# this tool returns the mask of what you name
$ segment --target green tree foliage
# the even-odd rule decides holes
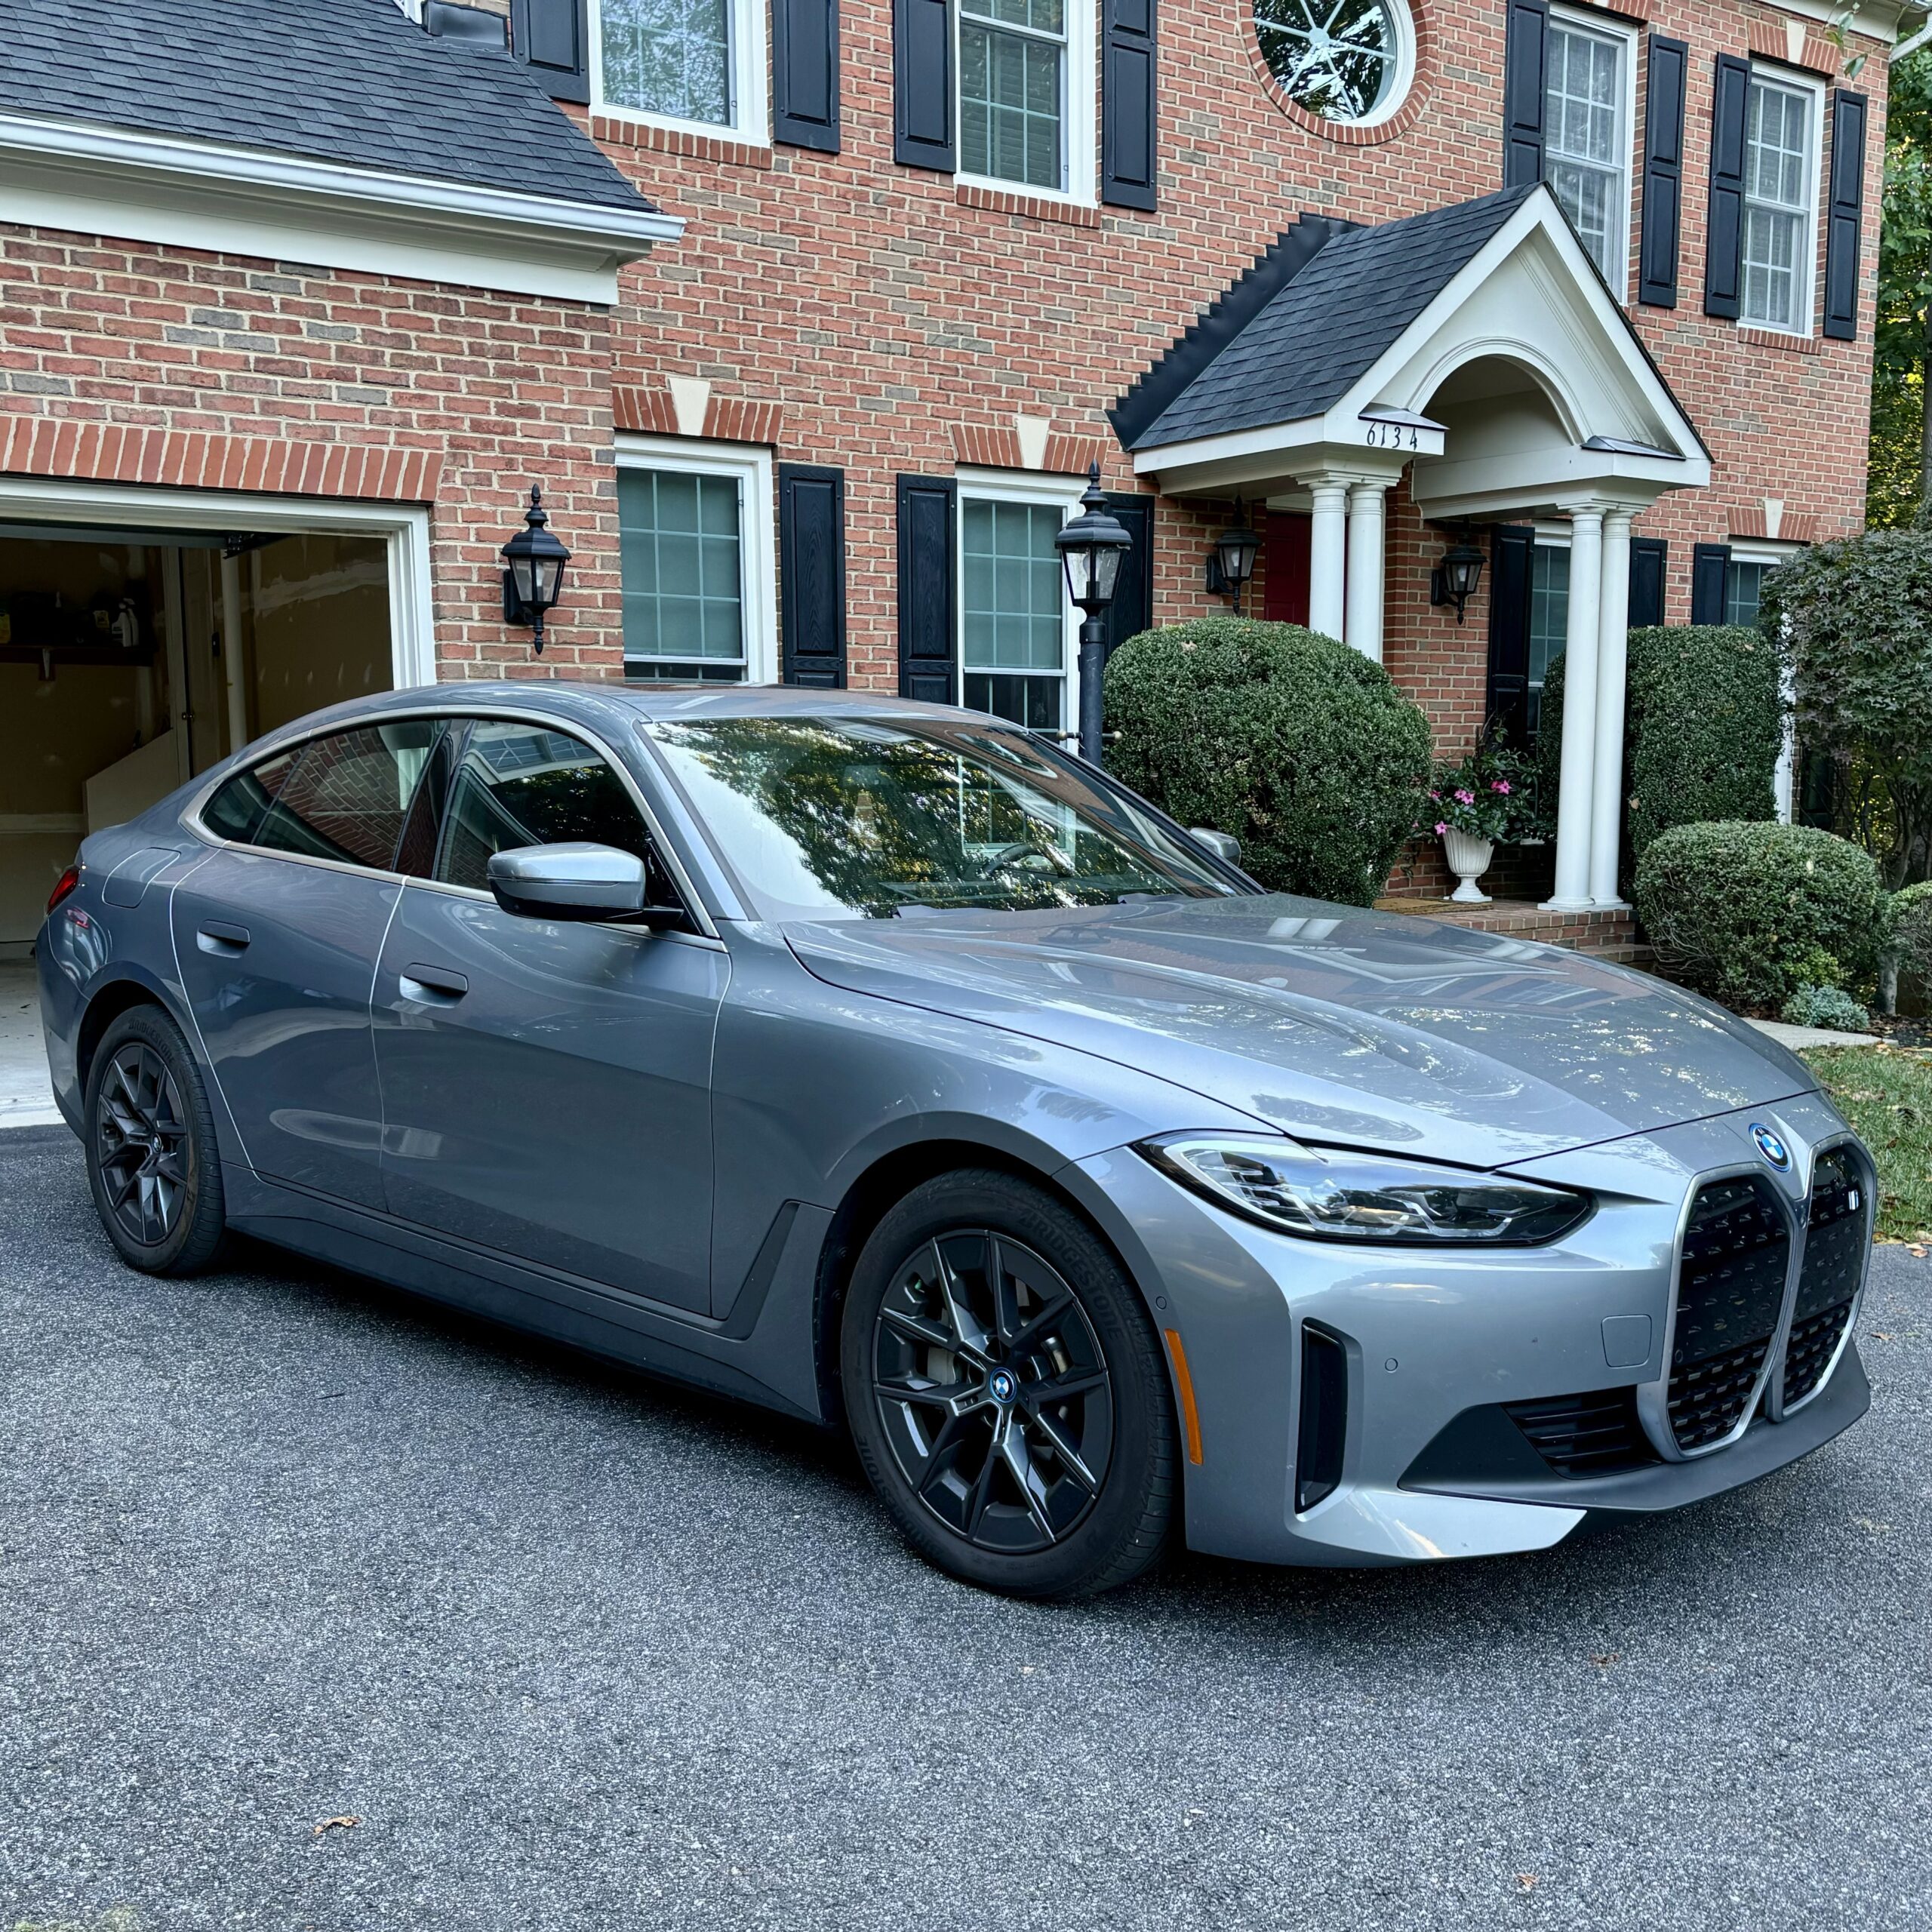
[[[1109,752],[1109,769],[1183,822],[1232,832],[1242,841],[1244,866],[1270,888],[1365,905],[1380,891],[1426,796],[1431,771],[1431,737],[1425,715],[1379,665],[1334,640],[1291,625],[1216,617],[1140,634],[1115,653],[1106,675],[1106,724],[1118,736]]]
[[[1766,638],[1782,639],[1792,660],[1799,736],[1808,752],[1826,754],[1835,777],[1834,820],[1878,859],[1894,887],[1932,871],[1932,533],[1915,529],[1875,531],[1814,546],[1766,577],[1760,621]]]
[[[1767,820],[1775,817],[1774,775],[1782,743],[1783,709],[1777,654],[1755,629],[1740,626],[1682,626],[1635,629],[1629,632],[1623,795],[1627,802],[1624,855],[1626,880],[1656,837],[1674,826],[1713,820]],[[1542,808],[1553,819],[1559,790],[1564,661],[1560,656],[1549,669],[1543,698],[1537,749]]]
[[[1867,521],[1875,528],[1911,525],[1925,496],[1928,343],[1932,339],[1927,305],[1932,292],[1932,48],[1910,58],[1890,75],[1882,222],[1877,284],[1877,318]]]

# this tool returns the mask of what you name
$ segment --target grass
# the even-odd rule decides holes
[[[1932,1052],[1882,1047],[1810,1049],[1802,1054],[1840,1109],[1865,1140],[1876,1160],[1881,1184],[1878,1232],[1879,1238],[1912,1242],[1932,1241]]]

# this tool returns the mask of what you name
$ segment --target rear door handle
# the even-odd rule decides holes
[[[197,946],[203,952],[220,957],[235,957],[242,953],[251,943],[249,930],[239,925],[212,921],[201,924],[197,931]]]
[[[420,1003],[436,1003],[460,999],[469,990],[467,977],[450,969],[414,963],[403,968],[400,975],[401,989],[405,997]]]

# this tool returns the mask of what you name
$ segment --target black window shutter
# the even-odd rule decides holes
[[[1647,38],[1644,173],[1640,246],[1639,300],[1644,304],[1674,309],[1678,300],[1678,263],[1681,222],[1683,141],[1688,48],[1686,43],[1652,32]]]
[[[1509,0],[1507,10],[1504,103],[1504,187],[1511,188],[1541,180],[1543,173],[1545,94],[1549,0]]]
[[[1830,189],[1827,223],[1823,333],[1828,338],[1854,340],[1857,328],[1863,192],[1867,110],[1866,97],[1850,91],[1836,90],[1832,96]]]
[[[1535,532],[1530,526],[1498,526],[1493,531],[1487,712],[1487,728],[1498,728],[1506,743],[1521,748],[1528,743],[1528,685],[1532,564]]]
[[[901,475],[897,482],[898,629],[900,694],[926,702],[955,704],[955,485],[952,481]]]
[[[773,133],[774,140],[832,154],[840,151],[839,102],[839,25],[838,0],[773,0]]]
[[[948,173],[956,168],[953,114],[952,43],[949,0],[894,0],[894,162]]]
[[[1103,614],[1104,648],[1108,656],[1124,641],[1152,627],[1153,578],[1152,540],[1154,498],[1146,494],[1109,494],[1106,506],[1129,532],[1133,546],[1124,559],[1117,581],[1114,601]]]
[[[553,98],[586,103],[589,99],[589,70],[587,0],[512,0],[511,33],[512,50]]]
[[[1652,537],[1632,537],[1631,543],[1629,590],[1628,623],[1633,629],[1659,626],[1663,624],[1668,549],[1666,540]]]
[[[1727,580],[1731,551],[1727,545],[1702,543],[1694,546],[1692,574],[1691,622],[1694,625],[1721,625],[1724,620]]]
[[[838,689],[846,684],[844,473],[838,469],[781,463],[777,472],[783,681],[789,685]]]
[[[1704,306],[1706,314],[1734,319],[1740,315],[1746,137],[1750,73],[1749,61],[1733,55],[1719,54],[1715,63]]]
[[[1155,208],[1156,104],[1155,0],[1105,0],[1105,28],[1102,51],[1102,201],[1106,204],[1146,211]]]

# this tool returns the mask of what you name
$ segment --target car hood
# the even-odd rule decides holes
[[[1478,1167],[1497,1166],[1766,1103],[1816,1088],[1796,1057],[1720,1009],[1660,980],[1546,945],[1429,920],[1272,895],[1215,900],[1161,900],[1035,912],[940,912],[897,919],[789,925],[787,942],[808,972],[837,986],[974,1020],[1109,1058],[1312,1140],[1395,1149]]]

